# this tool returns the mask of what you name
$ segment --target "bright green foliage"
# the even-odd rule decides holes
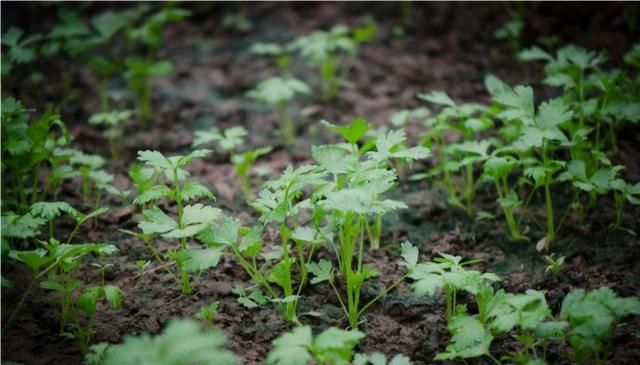
[[[231,160],[235,167],[236,173],[239,177],[242,190],[246,198],[253,198],[253,193],[251,189],[250,177],[249,172],[255,161],[262,156],[268,154],[273,149],[270,147],[264,147],[251,150],[241,153],[232,155]]]
[[[403,130],[388,131],[366,142],[360,149],[357,143],[362,140],[371,126],[362,118],[354,118],[349,126],[339,126],[323,120],[323,124],[332,130],[339,133],[349,144],[349,149],[341,145],[335,145],[312,147],[312,154],[315,160],[330,173],[334,174],[334,180],[338,179],[338,175],[346,175],[353,174],[358,181],[362,181],[372,178],[378,180],[371,192],[375,198],[393,185],[391,170],[383,171],[387,167],[398,167],[402,163],[411,163],[417,160],[424,159],[431,155],[431,151],[427,148],[420,146],[408,148],[406,144],[406,136]],[[373,223],[366,221],[366,230],[372,249],[379,249],[382,230],[382,219],[383,215],[395,209],[391,206],[396,204],[398,208],[404,208],[403,204],[398,204],[388,201],[385,208],[375,208],[380,210],[373,215]],[[359,156],[364,153],[367,161],[359,164]],[[356,172],[357,168],[362,168],[362,172]],[[374,171],[377,166],[380,170]],[[371,172],[371,177],[366,176]]]
[[[613,229],[617,229],[621,227],[622,219],[622,214],[624,207],[627,202],[636,205],[640,205],[640,182],[633,185],[618,178],[610,181],[609,186],[614,193],[614,197],[616,212],[616,220],[612,227]]]
[[[474,173],[474,168],[488,157],[488,149],[493,143],[489,140],[475,140],[477,134],[493,126],[492,121],[486,115],[487,109],[481,105],[473,104],[459,104],[452,100],[444,91],[433,91],[426,94],[418,94],[418,98],[443,107],[438,114],[425,120],[425,126],[429,127],[429,131],[425,135],[422,144],[436,151],[437,164],[425,174],[415,174],[412,179],[430,177],[441,183],[447,192],[450,203],[463,209],[470,215],[474,211],[472,206],[477,185],[477,180]],[[451,133],[457,136],[458,142],[453,144],[451,140]]]
[[[445,351],[436,355],[435,360],[452,360],[458,358],[466,359],[490,354],[489,348],[493,338],[491,334],[482,324],[479,320],[473,317],[465,315],[453,315],[448,322],[448,329],[453,335]]]
[[[40,34],[33,34],[28,36],[24,36],[24,32],[21,28],[11,27],[2,35],[2,45],[8,47],[8,52],[2,55],[2,76],[9,75],[15,64],[22,64],[31,62],[36,58],[37,52],[36,44],[44,37]]]
[[[190,365],[194,364],[209,365],[230,365],[239,363],[238,357],[224,348],[227,341],[226,337],[220,330],[214,329],[202,330],[197,322],[189,320],[172,319],[164,330],[162,334],[152,337],[147,334],[135,337],[130,335],[125,337],[123,344],[110,346],[107,350],[101,365],[159,364],[168,365]]]
[[[256,284],[265,290],[270,300],[279,306],[286,321],[298,322],[296,310],[299,294],[307,282],[308,275],[306,265],[310,263],[313,254],[317,247],[329,239],[320,227],[307,227],[297,226],[295,219],[302,209],[307,209],[308,201],[298,201],[303,188],[322,177],[315,168],[303,167],[296,170],[289,168],[285,170],[280,178],[265,184],[257,199],[250,204],[261,214],[260,222],[264,224],[276,224],[280,230],[281,245],[277,250],[270,253],[262,253],[262,227],[242,227],[238,220],[225,217],[215,223],[198,235],[199,240],[211,247],[228,248]],[[293,291],[296,278],[291,276],[295,267],[299,273],[297,290]],[[250,307],[255,300],[250,295],[243,305]],[[257,259],[266,260],[263,265],[258,266]],[[237,294],[244,296],[243,290]],[[289,247],[292,241],[294,247]]]
[[[142,185],[147,189],[139,194],[134,203],[143,204],[165,198],[175,202],[177,210],[177,219],[172,218],[159,208],[154,206],[143,211],[143,217],[138,226],[146,236],[161,236],[167,238],[179,239],[181,243],[180,249],[170,253],[169,257],[176,262],[180,270],[182,292],[186,294],[190,293],[192,288],[189,282],[189,273],[197,273],[214,266],[218,263],[221,253],[215,249],[204,249],[188,248],[187,239],[194,237],[220,216],[221,210],[201,204],[183,205],[187,201],[205,197],[213,200],[213,194],[203,185],[194,181],[185,181],[188,174],[184,168],[192,162],[194,158],[201,158],[209,154],[210,150],[196,150],[188,155],[166,157],[161,152],[148,150],[138,152],[138,160],[154,168],[156,172],[170,182],[170,185],[160,183],[149,187],[147,183]],[[158,257],[154,248],[149,244],[154,256]],[[136,176],[147,182],[143,176]],[[137,174],[143,174],[139,169]]]
[[[216,301],[208,305],[206,305],[200,308],[195,317],[201,320],[205,320],[208,326],[212,326],[215,319],[217,315],[218,311],[219,302]]]
[[[82,244],[62,244],[53,237],[48,241],[40,241],[42,247],[33,250],[13,251],[9,252],[9,258],[24,263],[32,270],[33,277],[21,299],[2,328],[3,333],[8,329],[36,283],[47,275],[47,280],[41,282],[40,286],[45,289],[57,291],[60,295],[60,331],[71,330],[71,334],[78,342],[82,351],[86,352],[91,341],[92,331],[92,319],[95,314],[96,304],[101,298],[105,298],[112,308],[118,308],[121,304],[121,294],[119,288],[109,285],[105,285],[83,289],[76,300],[74,294],[84,282],[74,278],[82,259],[92,253],[103,255],[112,254],[118,250],[113,245],[88,243]],[[79,320],[81,313],[87,314],[88,319],[83,326]]]
[[[231,291],[238,296],[237,302],[249,309],[252,309],[265,304],[270,300],[258,289],[251,291],[248,296],[245,290],[241,285],[236,285]]]
[[[217,143],[220,148],[231,155],[231,161],[234,165],[237,175],[240,180],[240,186],[246,199],[250,200],[255,198],[251,189],[250,172],[256,160],[262,156],[267,154],[272,150],[271,147],[264,147],[242,152],[238,152],[240,148],[245,142],[245,138],[248,133],[244,127],[238,126],[225,129],[223,134],[215,127],[208,130],[196,131],[193,143],[194,147],[213,142]]]
[[[587,293],[581,289],[567,295],[562,304],[560,317],[569,322],[570,328],[567,338],[569,343],[575,352],[575,360],[582,365],[593,359],[597,365],[606,363],[608,353],[615,329],[622,319],[630,315],[640,315],[640,300],[636,297],[619,298],[609,287],[603,287]]]
[[[521,227],[521,220],[516,217],[515,213],[518,208],[523,206],[524,202],[520,199],[515,188],[509,181],[509,175],[522,165],[517,157],[507,153],[510,151],[503,149],[499,149],[494,151],[493,155],[485,160],[482,179],[494,182],[498,196],[497,202],[502,209],[509,228],[510,235],[513,240],[521,240],[526,238]]]
[[[526,294],[519,294],[505,293],[501,291],[496,294],[491,305],[485,320],[489,322],[489,326],[494,333],[501,334],[511,331],[516,327],[526,330],[535,330],[551,313],[545,300],[544,293],[532,290],[527,290]]]
[[[457,292],[462,291],[477,295],[488,283],[500,281],[499,277],[492,273],[481,273],[475,270],[469,270],[464,267],[465,266],[479,262],[476,260],[462,261],[462,257],[449,255],[450,254],[440,253],[440,257],[434,259],[433,262],[420,263],[410,268],[408,277],[414,280],[412,288],[417,296],[434,296],[437,288],[443,288],[445,292],[447,300],[447,318],[451,319],[456,307]]]
[[[39,175],[41,167],[48,165],[56,167],[54,150],[57,146],[66,144],[69,140],[66,128],[60,117],[47,110],[36,120],[30,121],[29,114],[30,110],[26,109],[20,101],[10,97],[3,100],[2,105],[1,125],[2,129],[2,162],[1,166],[3,177],[3,210],[13,210],[18,213],[23,213],[29,205],[38,201],[50,190],[57,189],[57,185],[52,187],[53,181],[46,181],[44,186],[39,186]],[[59,129],[63,137],[57,138],[53,133],[53,129]]]
[[[266,360],[267,365],[307,365],[312,359],[320,364],[341,365],[345,365],[349,364],[354,353],[353,349],[361,339],[365,337],[365,334],[356,330],[347,331],[332,327],[325,330],[315,337],[312,336],[311,327],[307,326],[298,327],[289,332],[282,335],[273,341],[273,348]]]
[[[566,144],[570,141],[560,128],[562,124],[571,120],[573,113],[561,99],[555,99],[542,103],[536,113],[533,103],[533,92],[531,88],[519,86],[512,89],[494,77],[486,81],[494,101],[505,109],[496,115],[507,123],[514,123],[514,128],[506,133],[518,135],[513,143],[513,147],[522,155],[530,157],[523,172],[534,187],[544,189],[546,216],[546,237],[538,244],[546,249],[555,239],[556,233],[560,227],[556,225],[554,214],[550,187],[556,180],[556,174],[566,165],[565,161],[554,159],[551,155],[560,144]]]
[[[564,256],[559,256],[557,259],[553,253],[544,257],[548,265],[545,270],[545,273],[550,273],[554,281],[558,282],[558,274],[561,268],[565,261],[566,257]]]
[[[295,136],[295,126],[290,111],[290,104],[295,95],[304,94],[310,94],[311,91],[308,85],[303,81],[293,78],[272,77],[259,83],[256,87],[246,95],[272,108],[278,112],[280,119],[280,124],[281,134],[287,144],[292,143]]]

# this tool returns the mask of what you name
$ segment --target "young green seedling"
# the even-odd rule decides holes
[[[364,42],[371,40],[375,35],[377,30],[375,24],[371,21],[351,31],[346,25],[337,25],[328,31],[316,30],[307,35],[298,38],[289,45],[291,49],[296,50],[309,65],[317,69],[320,76],[321,92],[323,100],[328,101],[336,97],[340,85],[357,57],[359,45]],[[340,53],[346,54],[346,60],[341,60]]]
[[[640,299],[636,297],[629,297],[625,298],[619,297],[608,287],[603,287],[589,292],[580,289],[567,295],[563,301],[560,314],[560,318],[569,322],[570,328],[567,338],[568,342],[575,352],[574,359],[580,364],[587,364],[591,359],[597,365],[606,363],[615,329],[624,318],[630,315],[640,315]]]
[[[564,264],[566,257],[564,256],[560,256],[556,258],[554,252],[549,255],[545,255],[545,259],[547,263],[547,267],[545,269],[545,273],[550,273],[553,279],[553,281],[558,282],[558,275],[563,264]]]
[[[231,155],[231,161],[234,165],[237,175],[240,180],[240,186],[246,200],[251,200],[255,198],[251,188],[250,174],[252,166],[258,158],[270,152],[272,147],[264,147],[239,153],[237,148],[245,143],[245,137],[248,133],[245,127],[237,126],[226,129],[222,133],[215,127],[208,130],[196,131],[192,146],[196,147],[207,143],[216,142],[221,149]]]
[[[296,136],[295,124],[290,111],[290,104],[293,98],[298,94],[310,94],[311,91],[307,84],[300,80],[293,78],[272,77],[259,83],[254,89],[247,93],[248,96],[276,110],[279,115],[281,136],[287,144],[291,144]]]
[[[437,181],[441,181],[448,194],[448,199],[450,203],[463,209],[470,215],[473,213],[473,203],[477,186],[477,180],[474,174],[474,166],[480,164],[488,157],[488,150],[492,144],[492,140],[475,140],[477,134],[493,126],[492,121],[486,116],[487,108],[477,104],[458,104],[442,91],[433,91],[426,94],[418,94],[418,98],[443,107],[436,116],[425,120],[425,125],[430,128],[423,140],[424,145],[436,151],[437,163],[428,173],[412,175],[412,179],[417,179],[425,177],[438,177]],[[452,143],[449,139],[452,132],[458,136],[460,142]],[[462,177],[454,179],[455,174],[461,172]]]
[[[542,103],[538,108],[537,113],[534,106],[533,91],[530,87],[518,86],[512,88],[493,77],[489,87],[494,101],[503,106],[504,110],[497,114],[498,118],[503,120],[507,123],[515,123],[519,135],[513,143],[513,147],[523,156],[527,156],[526,163],[523,173],[531,182],[536,189],[540,188],[544,189],[544,196],[546,216],[546,236],[539,241],[537,247],[541,249],[548,249],[549,245],[554,241],[560,226],[556,226],[550,185],[558,181],[555,175],[566,165],[565,161],[554,159],[553,153],[560,145],[569,143],[567,136],[559,127],[572,119],[573,113],[568,106],[560,99],[554,99]]]
[[[633,185],[630,184],[621,179],[618,178],[610,182],[610,186],[614,193],[615,206],[616,210],[616,220],[610,229],[615,230],[621,228],[622,220],[622,214],[624,207],[627,202],[636,205],[640,205],[640,182]]]
[[[129,120],[133,112],[129,110],[113,110],[115,111],[97,113],[92,115],[89,119],[89,124],[94,125],[101,125],[105,127],[103,134],[109,144],[109,149],[112,159],[119,160],[120,152],[118,147],[120,144],[120,140],[124,133],[124,128],[123,123]]]
[[[78,269],[79,261],[85,256],[91,253],[96,253],[102,255],[114,253],[118,250],[112,245],[102,244],[63,244],[52,238],[47,242],[41,241],[43,248],[27,251],[11,251],[8,257],[25,264],[32,270],[32,279],[25,292],[5,323],[2,329],[3,334],[9,328],[36,283],[46,276],[48,280],[41,283],[41,287],[58,291],[62,294],[61,307],[61,331],[65,328],[69,320],[69,314],[71,307],[73,290],[82,284],[79,280],[70,279],[70,274]]]
[[[251,291],[247,296],[246,289],[240,285],[235,285],[231,292],[238,296],[237,301],[240,304],[249,309],[252,309],[266,304],[269,302],[269,298],[264,295],[260,289],[255,289]]]
[[[144,275],[146,270],[152,262],[150,260],[146,260],[142,259],[140,260],[136,260],[134,263],[139,277],[142,278]]]
[[[109,306],[113,309],[119,309],[122,305],[122,292],[117,286],[111,285],[103,285],[87,287],[83,289],[74,303],[73,314],[74,323],[70,333],[68,335],[77,341],[83,354],[88,353],[93,337],[93,322],[97,310],[97,306],[100,301],[104,299]],[[82,313],[87,317],[83,323],[80,319]]]
[[[479,260],[474,260],[462,261],[462,257],[450,255],[445,253],[439,253],[440,257],[435,258],[433,262],[421,263],[416,265],[410,269],[408,277],[414,280],[412,288],[417,296],[434,296],[436,289],[443,288],[446,296],[446,309],[447,319],[450,320],[455,313],[457,300],[457,292],[462,291],[477,295],[488,283],[500,281],[499,277],[492,273],[480,273],[479,271],[466,269],[465,266],[471,265],[479,262]]]
[[[517,191],[514,186],[509,180],[509,176],[520,164],[517,158],[506,154],[502,155],[496,151],[492,156],[485,160],[484,164],[483,179],[489,180],[494,182],[498,196],[497,201],[503,211],[512,240],[516,241],[526,239],[521,226],[521,220],[515,216],[515,210],[524,205],[523,201],[519,199]]]
[[[25,108],[21,102],[13,98],[5,98],[2,103],[1,124],[2,129],[1,138],[3,186],[2,193],[3,209],[12,210],[18,213],[24,213],[29,206],[41,198],[40,194],[44,187],[40,185],[40,177],[41,168],[53,158],[53,149],[49,147],[52,142],[53,130],[56,127],[60,129],[65,140],[69,141],[69,137],[65,126],[58,115],[53,114],[50,110],[45,111],[36,121],[29,121],[29,114],[30,110]]]
[[[309,204],[307,200],[298,201],[303,188],[318,181],[323,175],[316,167],[304,166],[294,170],[290,167],[285,170],[279,179],[265,183],[257,199],[250,204],[261,213],[260,222],[264,224],[273,224],[279,227],[281,244],[277,249],[269,253],[261,253],[262,245],[262,226],[257,226],[252,228],[242,227],[239,220],[225,217],[199,234],[198,239],[209,246],[229,248],[233,256],[241,265],[255,283],[265,290],[270,300],[279,306],[286,321],[299,323],[297,316],[297,302],[302,289],[307,284],[307,270],[305,265],[309,263],[316,247],[327,240],[319,229],[297,226],[296,217],[304,210],[308,209]],[[295,289],[294,267],[301,274]],[[265,263],[259,266],[258,261],[260,255]],[[294,247],[290,247],[293,241]]]
[[[339,158],[344,154],[344,150],[339,145],[314,147],[312,153],[317,161],[330,172],[354,173],[358,179],[363,177],[357,177],[355,159],[364,153],[368,160],[366,169],[376,166],[380,168],[392,168],[400,162],[408,163],[429,157],[431,153],[429,149],[420,146],[407,148],[404,130],[391,131],[379,135],[372,141],[368,141],[360,148],[358,144],[370,129],[370,125],[362,118],[354,118],[349,126],[339,126],[323,120],[323,124],[332,130],[340,134],[348,143],[351,154],[347,158],[347,164],[354,163],[352,167],[335,169],[329,166],[333,163],[332,159]],[[379,249],[382,232],[382,219],[387,211],[381,211],[374,215],[373,222],[366,221],[366,229],[371,249]],[[372,192],[376,197],[381,193]],[[333,180],[338,180],[336,175]],[[376,173],[386,174],[380,171]]]
[[[207,327],[212,327],[218,312],[219,301],[218,303],[217,301],[207,305],[200,308],[196,315],[197,319],[206,321]]]
[[[26,64],[31,62],[37,58],[37,44],[42,40],[43,36],[37,33],[24,37],[24,30],[16,27],[10,27],[1,37],[1,43],[8,48],[8,52],[2,54],[2,77],[9,75],[14,66],[20,64]]]
[[[165,8],[148,17],[145,17],[145,22],[137,28],[133,29],[128,32],[128,37],[131,41],[142,44],[148,49],[148,53],[146,57],[134,56],[127,57],[125,61],[126,68],[125,77],[129,87],[133,93],[137,103],[137,111],[140,118],[144,121],[148,121],[152,115],[152,98],[151,79],[168,75],[173,69],[173,65],[170,61],[164,60],[157,61],[153,59],[153,53],[158,47],[162,40],[162,30],[165,25],[169,23],[181,21],[191,14],[188,10],[169,8]]]
[[[187,365],[197,364],[206,365],[231,365],[238,364],[240,359],[224,347],[227,339],[223,332],[217,329],[202,329],[200,324],[195,321],[186,319],[171,319],[162,333],[152,337],[146,333],[136,337],[129,335],[125,336],[122,344],[109,346],[100,365],[138,365],[143,363],[158,364]]]
[[[140,205],[163,198],[174,202],[177,210],[177,216],[175,220],[156,206],[143,210],[143,217],[138,226],[144,234],[150,237],[158,235],[165,238],[180,240],[180,248],[167,254],[178,266],[181,278],[181,290],[183,294],[189,294],[192,289],[190,282],[190,273],[200,272],[217,264],[221,254],[216,248],[198,249],[188,247],[187,243],[188,239],[195,236],[206,227],[220,215],[220,210],[203,204],[185,205],[187,201],[205,197],[212,200],[214,196],[205,186],[195,181],[186,181],[188,173],[184,168],[190,164],[194,158],[202,158],[209,154],[210,150],[197,150],[186,156],[176,156],[166,157],[161,152],[148,150],[138,152],[138,160],[152,167],[165,178],[170,185],[160,183],[153,186],[143,193],[139,194],[134,203]]]
[[[319,364],[341,365],[345,365],[349,364],[354,353],[354,349],[361,339],[365,337],[364,333],[357,330],[352,330],[348,331],[332,327],[326,329],[318,335],[314,337],[310,326],[306,326],[293,328],[293,330],[280,336],[273,341],[273,348],[267,357],[266,362],[267,365],[307,364],[313,360]]]

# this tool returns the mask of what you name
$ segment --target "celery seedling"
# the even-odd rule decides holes
[[[458,104],[442,91],[433,91],[426,94],[418,94],[418,98],[443,107],[436,116],[425,120],[425,125],[431,129],[425,135],[422,144],[436,151],[437,161],[436,166],[426,173],[413,175],[411,179],[417,179],[425,177],[438,177],[437,181],[441,181],[448,194],[448,201],[453,205],[460,207],[470,215],[473,213],[473,203],[478,182],[475,176],[474,167],[484,161],[488,156],[488,150],[493,142],[489,140],[479,140],[473,139],[477,134],[493,126],[492,121],[486,116],[487,108],[477,104]],[[460,141],[452,144],[448,137],[452,131],[457,134]],[[454,179],[455,174],[461,172],[462,176],[458,179]]]
[[[246,143],[244,138],[248,133],[244,127],[238,126],[225,129],[222,133],[215,127],[208,130],[196,131],[192,146],[195,147],[212,142],[216,142],[220,148],[231,155],[231,161],[234,165],[237,175],[240,180],[240,186],[246,200],[250,200],[254,198],[251,188],[250,175],[251,169],[255,161],[260,157],[270,152],[272,147],[264,147],[242,152],[238,152],[238,147]]]
[[[560,256],[556,258],[554,252],[549,255],[545,255],[545,259],[547,263],[547,267],[545,269],[545,273],[550,273],[553,279],[553,281],[558,282],[558,274],[561,268],[565,261],[566,257],[564,256]]]
[[[254,283],[265,289],[271,301],[279,306],[286,321],[299,323],[296,309],[300,292],[307,282],[306,264],[310,261],[317,245],[327,240],[320,231],[307,227],[297,227],[296,217],[309,206],[308,200],[298,201],[303,188],[318,181],[323,175],[316,167],[304,166],[296,170],[288,167],[279,179],[265,183],[259,197],[250,204],[261,213],[260,220],[263,224],[274,224],[279,227],[281,244],[275,252],[261,254],[262,245],[262,227],[258,226],[252,228],[242,227],[238,220],[225,217],[199,234],[198,238],[208,246],[229,248],[233,256],[250,276]],[[295,289],[294,268],[301,274]],[[265,264],[259,266],[258,261],[260,255],[265,260]],[[291,248],[291,241],[296,245]],[[278,294],[278,286],[282,294]]]
[[[311,91],[307,84],[300,80],[293,78],[274,77],[263,81],[258,84],[255,89],[250,91],[247,95],[268,106],[275,109],[279,114],[281,135],[287,144],[292,143],[296,134],[295,129],[295,125],[290,112],[290,103],[296,94],[309,94]]]
[[[457,296],[458,291],[464,291],[472,294],[477,295],[487,283],[495,282],[501,280],[498,276],[492,273],[480,273],[479,271],[466,269],[465,266],[480,262],[477,260],[461,261],[463,257],[440,253],[440,257],[435,258],[433,262],[421,263],[411,268],[408,277],[414,280],[412,287],[417,296],[434,296],[437,288],[443,288],[446,296],[446,309],[447,319],[450,321],[455,313]]]
[[[123,123],[130,119],[133,111],[127,110],[113,110],[115,111],[97,113],[92,115],[89,119],[89,124],[94,125],[101,125],[105,127],[103,134],[109,144],[109,149],[112,159],[118,159],[120,155],[118,147],[124,132],[124,128]]]
[[[348,331],[332,327],[326,329],[315,337],[312,334],[311,327],[305,326],[295,328],[291,331],[280,336],[273,342],[273,347],[266,360],[266,365],[279,365],[308,364],[312,359],[319,364],[344,365],[349,364],[354,353],[354,349],[361,339],[365,337],[364,333],[357,330],[352,330]]]
[[[328,31],[316,30],[307,35],[298,38],[290,44],[291,49],[297,50],[310,66],[317,68],[320,76],[322,98],[326,101],[334,99],[339,89],[339,84],[351,67],[357,55],[359,44],[370,40],[375,36],[376,28],[374,22],[369,22],[351,31],[346,25],[336,25]],[[339,56],[340,52],[347,54],[347,60],[342,61]]]
[[[213,194],[203,185],[195,181],[185,181],[188,174],[184,169],[195,158],[201,158],[209,154],[210,150],[197,150],[186,156],[176,156],[166,157],[161,152],[148,150],[138,152],[138,160],[152,167],[170,182],[171,187],[162,183],[157,184],[140,194],[133,203],[141,205],[162,198],[167,198],[175,202],[177,210],[177,220],[175,220],[159,208],[155,206],[144,210],[142,220],[138,225],[144,234],[152,236],[157,235],[166,238],[180,239],[180,248],[168,254],[171,259],[175,261],[179,269],[181,278],[181,290],[183,294],[190,294],[192,289],[189,274],[195,272],[200,272],[217,264],[221,253],[214,248],[201,249],[189,248],[187,244],[187,239],[196,235],[205,228],[221,214],[219,209],[200,204],[184,205],[187,201],[203,197],[214,199]]]
[[[630,315],[640,315],[640,299],[636,297],[629,297],[625,298],[619,297],[609,287],[604,287],[588,292],[580,289],[567,295],[563,301],[559,318],[569,321],[570,329],[566,339],[575,352],[575,360],[580,364],[587,364],[591,359],[597,365],[606,363],[614,331],[622,319]]]
[[[196,319],[205,320],[207,324],[207,327],[211,327],[217,315],[218,311],[219,302],[216,301],[208,305],[206,305],[200,308],[196,315]]]
[[[130,335],[126,335],[122,344],[110,346],[106,351],[102,365],[137,365],[145,363],[156,364],[187,365],[199,364],[204,365],[233,365],[239,363],[239,358],[224,348],[227,339],[222,331],[215,329],[203,330],[196,321],[185,319],[171,319],[161,334],[152,337],[146,333],[136,337]]]

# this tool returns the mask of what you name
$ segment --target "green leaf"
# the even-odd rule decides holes
[[[241,226],[240,220],[227,216],[223,216],[221,220],[217,223],[214,223],[198,234],[198,239],[202,242],[209,246],[221,245],[234,246],[238,244],[238,231]]]
[[[344,174],[353,170],[358,162],[358,156],[338,146],[332,145],[322,145],[320,146],[312,146],[312,155],[315,161],[329,172],[336,175],[340,174]]]
[[[200,183],[195,181],[189,181],[182,186],[180,190],[181,200],[186,201],[193,200],[201,197],[205,197],[213,201],[215,198],[212,192],[206,187]]]
[[[168,232],[177,228],[178,224],[170,217],[163,212],[160,208],[156,207],[152,207],[143,211],[143,216],[142,221],[137,225],[145,234],[164,233]]]
[[[104,292],[105,298],[109,304],[113,309],[121,308],[123,302],[121,289],[116,286],[112,285],[106,285],[102,287]]]
[[[312,343],[312,335],[310,326],[295,327],[291,332],[285,333],[272,342],[273,347],[266,359],[266,364],[271,365],[307,365],[312,358],[308,348]]]
[[[174,169],[174,165],[161,153],[158,151],[154,151],[147,150],[143,151],[138,151],[138,160],[147,164],[155,168],[160,170],[165,171],[165,170],[170,171]]]
[[[535,119],[536,125],[543,130],[548,130],[557,126],[571,119],[573,114],[569,107],[558,97],[547,102],[543,102],[539,107],[539,109]]]
[[[449,320],[448,329],[453,335],[449,343],[446,348],[445,352],[437,354],[434,360],[452,360],[458,358],[464,359],[478,357],[488,353],[493,337],[490,332],[486,329],[478,319],[464,315],[455,315]]]
[[[247,93],[248,96],[268,105],[277,106],[288,102],[297,94],[308,94],[312,91],[307,84],[300,80],[292,78],[274,77],[263,81],[258,84],[255,89]]]
[[[419,255],[418,248],[412,245],[412,243],[408,241],[404,241],[401,245],[401,255],[404,260],[403,265],[409,268],[416,267]]]
[[[540,60],[549,62],[553,60],[553,57],[548,53],[536,46],[531,47],[523,50],[518,54],[518,59],[525,61],[535,61]]]
[[[328,122],[323,120],[322,123],[332,130],[339,133],[344,138],[351,144],[356,144],[361,138],[365,136],[366,132],[370,129],[370,124],[366,122],[365,118],[359,117],[353,119],[350,125],[346,126],[339,126]]]
[[[312,342],[311,350],[316,360],[320,363],[329,363],[337,365],[347,365],[350,361],[353,355],[353,348],[365,337],[364,333],[357,330],[350,330],[350,331],[339,329],[334,327],[330,327],[318,335]]]
[[[417,95],[418,98],[432,103],[437,104],[443,105],[451,107],[455,107],[456,103],[445,93],[447,92],[439,91],[435,90],[428,93],[422,93]]]
[[[8,256],[13,259],[25,263],[31,269],[33,273],[37,273],[40,268],[48,264],[53,261],[53,257],[47,255],[47,251],[43,249],[39,248],[34,250],[24,251],[15,251],[13,250],[9,252]]]
[[[72,206],[65,202],[37,202],[32,205],[29,210],[32,216],[35,217],[43,218],[49,221],[59,216],[63,212],[73,212],[68,214],[74,215],[78,213]]]
[[[181,238],[194,236],[203,230],[211,223],[220,216],[221,212],[218,208],[209,207],[199,203],[194,205],[188,205],[184,207],[182,218],[182,228],[177,227],[163,234],[163,237],[172,238]]]
[[[310,282],[312,284],[317,284],[321,282],[331,280],[332,274],[332,263],[326,260],[322,259],[317,262],[311,262],[306,264],[307,270],[315,276]]]
[[[152,186],[143,192],[134,199],[134,204],[139,205],[143,205],[147,203],[155,201],[161,198],[167,197],[171,197],[173,194],[173,190],[166,186],[167,185],[161,184],[163,185],[156,185]]]
[[[103,293],[102,288],[98,286],[90,287],[83,290],[78,298],[76,303],[81,310],[87,315],[91,316],[95,315],[97,302]]]
[[[172,319],[161,334],[152,337],[147,334],[135,337],[130,335],[126,336],[122,344],[110,346],[107,350],[105,358],[101,365],[129,365],[152,364],[190,365],[196,364],[201,365],[233,365],[239,363],[239,358],[225,348],[227,340],[222,331],[215,329],[203,330],[201,324],[192,320],[182,319]]]
[[[1,217],[1,233],[2,237],[28,238],[36,236],[39,232],[40,227],[48,220],[32,216],[30,212],[22,216],[19,216],[11,212]]]
[[[188,272],[201,272],[217,265],[222,254],[221,250],[218,248],[213,247],[201,249],[190,248],[180,253],[181,268]]]

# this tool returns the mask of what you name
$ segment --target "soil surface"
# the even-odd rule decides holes
[[[254,176],[254,187],[264,179],[276,176],[285,166],[310,162],[310,146],[336,140],[317,123],[321,119],[344,123],[359,115],[377,125],[386,124],[392,112],[422,104],[414,95],[434,89],[444,90],[458,102],[487,102],[482,78],[492,72],[511,84],[533,84],[539,97],[551,96],[555,91],[539,85],[543,74],[540,64],[518,62],[505,43],[495,40],[492,33],[508,19],[508,4],[412,3],[412,23],[400,37],[393,28],[402,25],[399,3],[256,3],[243,6],[254,27],[245,34],[222,29],[222,15],[239,10],[242,4],[183,4],[194,12],[188,21],[167,26],[160,54],[175,63],[175,73],[154,83],[154,119],[147,124],[132,120],[122,138],[122,160],[109,162],[109,171],[116,175],[116,185],[123,190],[130,187],[127,170],[138,150],[157,149],[168,154],[189,151],[195,129],[244,125],[250,132],[250,147],[273,145],[275,150],[256,164],[272,171],[264,177]],[[367,254],[366,260],[383,274],[363,289],[363,296],[368,299],[403,273],[396,244],[407,238],[419,247],[422,261],[443,252],[484,260],[477,268],[498,273],[506,290],[519,293],[529,288],[545,291],[550,307],[557,314],[564,295],[574,290],[608,286],[621,296],[640,295],[640,238],[621,230],[610,234],[607,227],[614,218],[613,201],[604,197],[582,227],[571,216],[552,249],[568,258],[556,283],[546,274],[544,255],[536,251],[533,243],[510,243],[501,221],[477,221],[447,205],[444,195],[429,182],[401,183],[393,194],[411,208],[385,218],[383,249]],[[184,297],[170,276],[159,269],[138,276],[133,261],[152,257],[140,241],[117,231],[121,228],[135,230],[141,213],[127,202],[112,197],[105,201],[112,209],[78,234],[78,242],[109,242],[119,247],[119,253],[99,260],[115,266],[107,271],[106,280],[124,290],[124,306],[118,311],[100,307],[95,321],[96,341],[119,342],[126,333],[159,332],[171,316],[193,317],[199,308],[214,301],[221,302],[215,324],[230,337],[229,348],[242,357],[246,364],[261,364],[270,350],[270,342],[288,328],[273,306],[251,311],[238,304],[230,289],[237,284],[249,285],[249,278],[234,261],[225,256],[217,267],[196,279],[194,293]],[[298,122],[299,137],[292,147],[282,145],[277,134],[277,117],[244,96],[258,82],[278,72],[270,61],[247,53],[248,46],[257,41],[286,41],[318,28],[330,28],[337,20],[355,26],[368,15],[379,24],[376,41],[362,45],[359,55],[336,102],[324,103],[316,96],[296,103],[295,107],[303,116]],[[367,334],[357,351],[408,355],[417,364],[431,364],[435,355],[444,349],[449,338],[445,323],[443,298],[415,298],[405,282],[365,313],[361,329]],[[630,32],[623,4],[569,3],[528,3],[523,14],[527,25],[522,44],[534,44],[540,38],[557,34],[561,44],[573,43],[592,49],[607,49],[612,64],[617,64],[639,34]],[[36,288],[10,330],[2,336],[2,360],[26,364],[82,364],[82,356],[74,342],[60,336],[54,294]],[[92,78],[78,66],[72,69],[75,93],[62,104],[61,113],[75,139],[75,146],[91,153],[110,154],[100,131],[84,122],[99,107]],[[229,157],[218,155],[193,163],[190,173],[217,194],[216,206],[248,223],[256,222],[256,213],[244,203]],[[69,65],[53,62],[39,70],[44,76],[44,87],[36,91],[19,72],[3,81],[3,93],[21,99],[26,106],[40,108],[60,100],[60,70]],[[307,286],[300,307],[300,313],[315,311],[319,316],[302,316],[302,321],[317,329],[348,325],[329,286]],[[608,364],[640,364],[640,317],[634,317],[617,329]],[[2,25],[18,24],[29,30],[39,30],[31,20],[53,18],[54,7],[2,3]],[[620,153],[613,159],[626,166],[625,179],[640,181],[639,138],[638,128],[620,133]],[[2,290],[2,316],[5,320],[31,279],[28,268],[4,264],[3,273],[17,284],[15,288]],[[60,198],[82,208],[79,181],[66,182]],[[638,207],[626,206],[623,226],[640,230]],[[495,197],[491,189],[481,188],[476,208],[491,211]],[[99,283],[100,273],[88,259],[81,270],[81,281]],[[316,74],[296,60],[294,74],[316,86]],[[499,355],[512,351],[516,342],[506,339],[493,342],[492,353]],[[571,363],[559,357],[567,348],[553,348],[549,359],[553,364]],[[533,223],[528,233],[534,242],[544,235]],[[56,232],[65,233],[71,229],[71,222],[60,220]],[[161,252],[175,246],[175,242],[154,241]],[[115,80],[110,87],[114,93],[123,92],[126,86]],[[416,125],[410,135],[416,142],[422,127]],[[89,7],[96,12],[110,5],[94,4]],[[320,250],[319,257],[331,258],[331,252]],[[428,163],[414,165],[415,170],[426,169]],[[543,206],[535,201],[533,205],[543,213]]]

